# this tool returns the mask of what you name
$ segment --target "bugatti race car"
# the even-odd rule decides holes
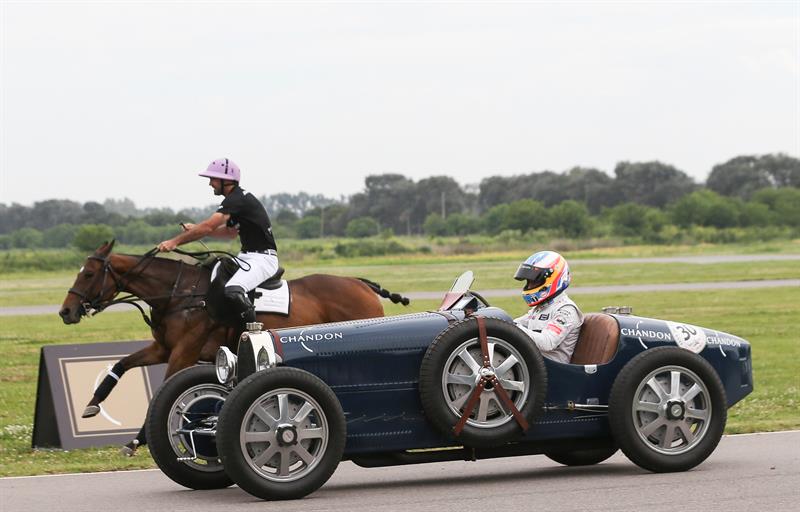
[[[438,311],[268,331],[251,324],[241,337],[237,354],[220,348],[215,365],[200,365],[176,374],[161,387],[151,403],[146,426],[151,453],[161,470],[177,483],[193,489],[221,488],[235,483],[253,495],[268,500],[301,498],[326,483],[342,459],[367,467],[540,454],[564,465],[589,465],[603,461],[620,449],[633,463],[653,472],[685,471],[703,462],[715,450],[725,427],[727,410],[753,390],[750,343],[733,335],[688,324],[633,316],[626,308],[587,314],[570,364],[546,360],[505,311],[490,306],[479,294],[471,291],[471,271],[457,279]]]

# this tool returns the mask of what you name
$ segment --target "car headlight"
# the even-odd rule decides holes
[[[220,347],[217,352],[215,365],[216,375],[219,382],[223,384],[228,384],[232,382],[236,375],[236,367],[237,357],[231,350],[226,347]]]
[[[257,356],[256,367],[256,371],[260,371],[265,369],[271,366],[270,361],[269,355],[265,347],[262,346],[259,351]]]

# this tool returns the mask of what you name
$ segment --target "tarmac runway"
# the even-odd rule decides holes
[[[280,502],[262,502],[236,487],[213,491],[191,491],[178,486],[157,470],[0,479],[0,509],[4,512],[43,511],[84,512],[94,510],[121,512],[140,512],[144,510],[196,511],[304,511],[380,512],[391,511],[435,512],[482,510],[504,511],[569,511],[724,512],[768,510],[777,512],[800,510],[800,431],[724,436],[716,450],[703,464],[688,472],[656,474],[639,469],[619,452],[607,461],[595,466],[569,468],[555,463],[543,456],[527,456],[471,462],[451,462],[371,469],[360,468],[349,462],[342,463],[330,481],[314,494],[300,501]]]

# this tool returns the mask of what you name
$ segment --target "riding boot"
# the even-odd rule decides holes
[[[242,324],[256,321],[255,309],[253,305],[250,301],[244,288],[237,286],[233,286],[229,287],[225,287],[224,294],[228,302],[236,313],[238,317],[242,319]]]

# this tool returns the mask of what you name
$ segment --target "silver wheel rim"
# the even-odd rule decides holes
[[[633,398],[632,413],[635,428],[640,438],[650,449],[665,455],[679,455],[687,452],[697,445],[706,435],[712,416],[712,408],[709,391],[703,381],[691,370],[678,366],[665,366],[657,369],[646,376],[638,386]]]
[[[329,428],[326,416],[318,402],[305,392],[290,388],[281,388],[261,395],[244,414],[240,430],[240,447],[247,463],[258,475],[270,481],[279,482],[288,482],[300,479],[312,472],[320,462],[324,455],[328,446]]]
[[[203,472],[211,472],[222,471],[223,467],[218,457],[208,457],[194,453],[191,444],[186,438],[188,434],[178,432],[191,422],[187,415],[191,413],[191,409],[202,400],[217,399],[224,403],[229,391],[223,386],[215,384],[201,384],[190,388],[182,393],[172,404],[167,421],[167,427],[169,434],[169,442],[174,452],[178,457],[187,459],[181,461],[186,465]],[[217,416],[209,416],[209,420],[216,422]],[[195,442],[199,441],[199,436],[195,436]],[[189,460],[189,456],[194,458]]]
[[[450,355],[445,363],[441,381],[442,391],[448,407],[458,419],[463,415],[463,409],[480,381],[483,364],[483,358],[478,338],[474,338],[459,345]],[[493,337],[486,337],[492,370],[518,410],[522,409],[527,399],[531,387],[528,369],[521,354],[507,341]],[[488,388],[482,391],[478,403],[467,421],[467,425],[485,429],[495,428],[513,420],[513,414],[505,409],[492,389]]]

